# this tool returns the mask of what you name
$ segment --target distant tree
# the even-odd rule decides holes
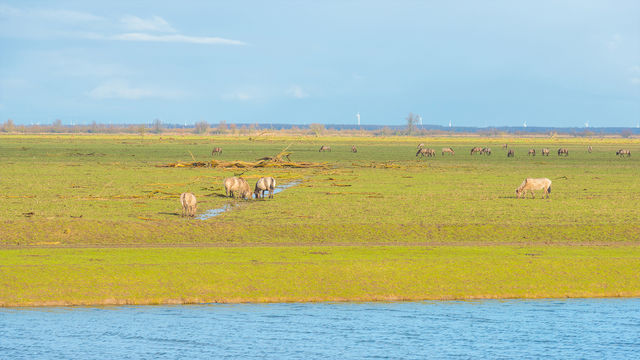
[[[152,124],[152,128],[151,132],[158,134],[162,133],[163,129],[162,123],[161,120],[156,118],[153,122]]]
[[[325,130],[325,126],[322,124],[317,123],[313,123],[309,125],[309,128],[313,134],[317,137],[321,135],[324,131]]]
[[[407,125],[406,130],[407,135],[411,135],[412,134],[416,131],[418,122],[418,116],[410,112],[408,116],[406,118]]]
[[[209,124],[205,121],[201,121],[194,124],[194,132],[197,134],[203,134],[207,132],[209,127]]]
[[[231,133],[231,134],[235,135],[237,132],[237,125],[235,124],[231,124],[229,125],[229,129]]]
[[[2,131],[7,132],[11,132],[15,129],[15,125],[12,119],[8,119],[3,125],[2,127]]]
[[[623,138],[629,138],[634,133],[629,129],[624,129],[626,130],[622,130],[620,134]]]
[[[147,129],[146,125],[143,124],[139,126],[137,130],[141,137],[141,141],[145,140],[144,139],[144,136],[147,130]]]
[[[228,129],[228,128],[227,124],[225,120],[221,120],[216,129],[216,132],[220,134],[224,134],[227,133]]]

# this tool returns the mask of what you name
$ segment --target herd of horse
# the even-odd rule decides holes
[[[229,177],[224,180],[225,195],[233,198],[237,197],[245,199],[258,198],[264,198],[267,191],[269,192],[268,198],[273,198],[273,194],[276,186],[276,180],[272,177],[263,177],[259,178],[252,193],[251,188],[246,179],[239,177]],[[516,198],[525,197],[527,191],[531,192],[532,197],[534,197],[533,190],[543,190],[543,196],[548,198],[551,191],[551,180],[544,178],[527,178],[523,182],[516,190]],[[194,217],[196,212],[197,202],[195,195],[189,192],[181,193],[180,202],[182,206],[182,216]],[[420,143],[417,147],[416,157],[420,156],[425,157],[436,157],[436,152],[434,149],[425,147],[425,143]],[[478,154],[490,156],[492,152],[490,147],[473,147],[470,152],[470,155]],[[627,149],[620,149],[616,151],[616,155],[621,157],[625,156],[630,157],[632,153]],[[455,151],[450,147],[443,147],[441,150],[442,157],[444,154],[455,155]],[[513,149],[509,148],[508,144],[503,144],[502,148],[507,150],[507,157],[514,157],[515,153]],[[567,148],[559,148],[557,151],[558,156],[568,156],[569,152]],[[212,151],[212,156],[218,155],[222,154],[222,147],[215,147]],[[331,152],[331,147],[326,145],[322,145],[318,152]],[[540,153],[544,156],[549,156],[550,152],[549,148],[542,148]],[[535,156],[537,151],[533,148],[528,149],[528,156]],[[355,145],[351,145],[351,152],[356,153],[358,151]],[[591,145],[587,147],[588,153],[592,153],[593,149]]]
[[[224,179],[223,183],[225,190],[225,195],[232,198],[252,199],[252,194],[256,198],[264,198],[267,191],[268,193],[268,197],[273,198],[276,185],[276,180],[272,177],[262,177],[258,179],[252,193],[249,183],[245,178],[235,176]],[[194,194],[189,192],[185,192],[180,195],[180,201],[182,208],[182,217],[194,217],[197,209],[197,200]]]

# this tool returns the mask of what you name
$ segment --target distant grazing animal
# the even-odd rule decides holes
[[[531,191],[532,198],[536,198],[535,197],[533,190],[543,190],[543,193],[542,197],[544,197],[545,193],[548,199],[551,191],[551,181],[547,178],[526,178],[522,183],[516,190],[516,196],[518,199],[521,195],[524,200],[527,191]]]
[[[506,143],[502,145],[503,150],[504,149],[507,149],[508,147],[508,143],[507,145]]]
[[[197,207],[197,203],[195,195],[189,192],[185,192],[180,195],[180,201],[182,208],[182,216],[194,217],[196,212]]]
[[[549,156],[550,151],[549,150],[548,148],[544,148],[541,150],[542,156]]]
[[[429,157],[435,156],[436,155],[435,150],[428,148],[422,148],[417,151],[416,156],[417,157],[418,155],[422,155],[422,157],[428,156]]]
[[[562,155],[563,153],[566,156],[568,156],[568,149],[564,148],[559,148],[558,151],[558,156]]]
[[[593,149],[592,150],[592,146],[589,145],[587,151],[589,152],[587,153],[592,153]]]
[[[357,153],[357,149],[355,145],[352,145],[351,151],[354,153]]]
[[[491,148],[485,147],[487,148],[483,148],[481,153],[487,155],[491,155]]]
[[[228,196],[235,197],[237,192],[239,197],[243,198],[248,199],[252,198],[252,193],[250,187],[248,183],[244,178],[236,177],[231,177],[225,179],[223,183],[225,188],[225,194]]]
[[[473,149],[472,147],[470,154],[473,155],[474,153],[478,153],[482,154],[483,152],[483,148],[479,147],[474,147]]]
[[[537,155],[536,154],[536,153],[535,149],[529,149],[528,154],[528,155],[533,156]]]
[[[273,194],[275,189],[276,184],[276,180],[272,177],[261,177],[256,183],[254,191],[255,198],[264,198],[264,193],[269,190],[269,198],[273,198]]]
[[[442,154],[440,155],[444,155],[444,153],[450,153],[448,154],[453,155],[455,154],[454,150],[450,147],[446,147],[448,148],[442,148]]]
[[[331,148],[328,146],[322,145],[320,149],[319,148],[319,152],[323,152],[327,151],[331,152]]]
[[[509,149],[507,155],[507,157],[514,157],[515,154],[513,149]]]
[[[417,147],[417,149],[421,149],[426,145],[424,143],[420,143]]]
[[[218,147],[215,147],[212,151],[212,156],[216,155],[217,154],[222,154],[222,148]]]
[[[616,150],[616,155],[621,156],[621,157],[625,155],[628,157],[632,156],[631,155],[630,150],[626,149],[621,149],[617,151]]]

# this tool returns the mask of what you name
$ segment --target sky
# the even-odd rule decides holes
[[[636,127],[640,119],[640,1],[541,0],[533,1],[377,1],[373,0],[283,1],[0,1],[0,123],[10,119],[19,124],[49,124],[59,118],[64,124],[113,123],[150,123],[155,119],[171,124],[218,123],[356,124],[356,113],[361,113],[361,124],[402,125],[410,112],[422,116],[424,124],[463,126],[542,126],[575,127]]]

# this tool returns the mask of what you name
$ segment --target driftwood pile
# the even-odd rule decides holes
[[[205,162],[201,161],[185,162],[180,162],[163,165],[157,165],[160,167],[206,167],[229,168],[265,168],[269,167],[280,168],[327,168],[330,166],[326,163],[300,162],[295,162],[290,159],[291,152],[287,152],[288,146],[277,155],[260,158],[253,162],[236,160],[232,161],[225,161],[213,160]]]

